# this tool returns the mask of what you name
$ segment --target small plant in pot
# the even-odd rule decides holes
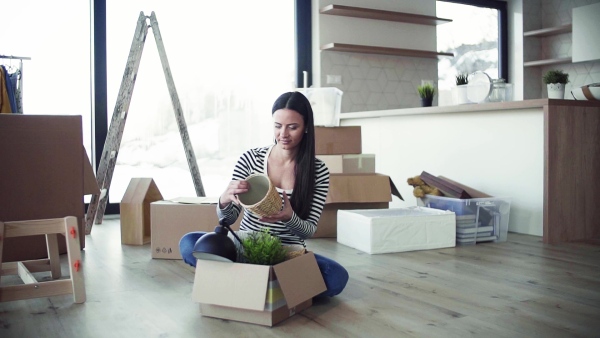
[[[456,75],[456,84],[457,86],[464,85],[468,84],[468,74],[464,73]]]
[[[543,75],[543,81],[547,86],[548,94],[548,98],[553,99],[564,99],[565,90],[565,86],[569,81],[569,74],[564,72],[561,70],[550,70]]]
[[[455,76],[456,82],[456,88],[453,89],[455,103],[458,104],[464,104],[469,103],[467,96],[468,74],[466,73],[460,73]]]
[[[423,107],[432,106],[433,99],[435,95],[436,91],[432,84],[428,83],[426,83],[422,85],[417,87],[417,90],[419,95],[421,99],[421,104]]]

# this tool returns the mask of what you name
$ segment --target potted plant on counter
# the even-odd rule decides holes
[[[569,74],[565,73],[561,70],[550,70],[545,73],[543,77],[543,81],[547,86],[548,98],[553,99],[564,99],[565,89],[566,84],[569,82]]]
[[[461,73],[455,76],[456,83],[456,87],[454,90],[454,96],[456,104],[462,104],[469,103],[468,97],[467,96],[468,74],[466,73]]]
[[[421,99],[421,106],[424,107],[432,106],[433,99],[436,91],[432,84],[428,83],[426,83],[422,85],[417,87],[417,90],[419,95]]]

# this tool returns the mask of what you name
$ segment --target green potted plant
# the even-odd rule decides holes
[[[469,75],[466,73],[460,73],[455,76],[456,88],[454,88],[454,99],[457,105],[458,104],[462,104],[469,103],[469,101],[467,97],[467,86],[469,81],[468,80]]]
[[[284,261],[288,252],[278,237],[272,236],[267,228],[264,228],[260,231],[252,232],[245,236],[242,240],[243,255],[247,263],[261,265],[275,265]]]
[[[468,84],[468,74],[464,73],[463,73],[456,75],[456,84],[457,86],[464,85]]]
[[[422,85],[417,87],[417,90],[419,95],[421,99],[421,105],[424,107],[428,106],[432,106],[432,102],[436,92],[435,87],[433,87],[433,85],[429,83],[426,83]]]
[[[564,72],[561,70],[550,70],[545,73],[543,77],[543,81],[547,86],[548,98],[555,99],[564,99],[565,90],[565,86],[569,81],[569,74]]]

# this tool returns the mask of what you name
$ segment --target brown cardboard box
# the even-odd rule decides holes
[[[330,174],[337,173],[345,173],[349,174],[354,173],[376,173],[375,160],[375,154],[346,154],[344,155],[319,155],[318,158],[325,162],[329,170]]]
[[[151,242],[150,203],[164,199],[152,178],[132,178],[120,203],[121,244],[134,245],[143,245]]]
[[[200,310],[203,316],[233,320],[269,326],[273,326],[312,305],[312,297],[327,290],[313,253],[303,255],[273,266],[198,260],[196,268],[193,290],[193,301],[200,303]]]
[[[218,197],[196,197],[184,198],[182,197],[171,200],[154,202],[150,204],[151,234],[151,238],[152,258],[159,259],[182,259],[179,249],[179,240],[187,233],[197,231],[213,232],[218,223],[218,219],[216,213],[216,204],[218,201]],[[237,221],[230,228],[235,231],[239,229],[239,225],[243,215],[239,216]]]
[[[74,216],[79,220],[79,232],[81,248],[85,248],[84,209],[83,197],[85,193],[97,191],[92,184],[88,185],[89,189],[84,189],[84,177],[89,177],[91,167],[84,154],[81,116],[1,114],[0,119],[0,177],[2,184],[0,191],[0,220],[10,221],[55,218]],[[43,258],[47,257],[46,241],[43,235],[7,239],[4,245],[3,262]],[[66,247],[64,239],[59,239],[59,252],[66,253]]]
[[[377,209],[388,208],[393,195],[401,197],[390,177],[382,174],[331,174],[329,191],[324,209],[318,224],[313,238],[326,237],[336,237],[337,233],[337,210],[368,209]]]
[[[362,154],[361,126],[344,126],[342,127],[315,127],[315,147],[316,155],[328,155],[351,154]]]

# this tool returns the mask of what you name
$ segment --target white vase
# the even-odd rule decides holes
[[[468,100],[467,93],[468,85],[464,84],[466,85],[459,85],[453,88],[454,93],[454,102],[459,105],[469,103],[469,98]]]
[[[547,84],[547,88],[548,96],[549,99],[564,99],[565,91],[565,84],[557,83],[550,83],[552,84]]]

